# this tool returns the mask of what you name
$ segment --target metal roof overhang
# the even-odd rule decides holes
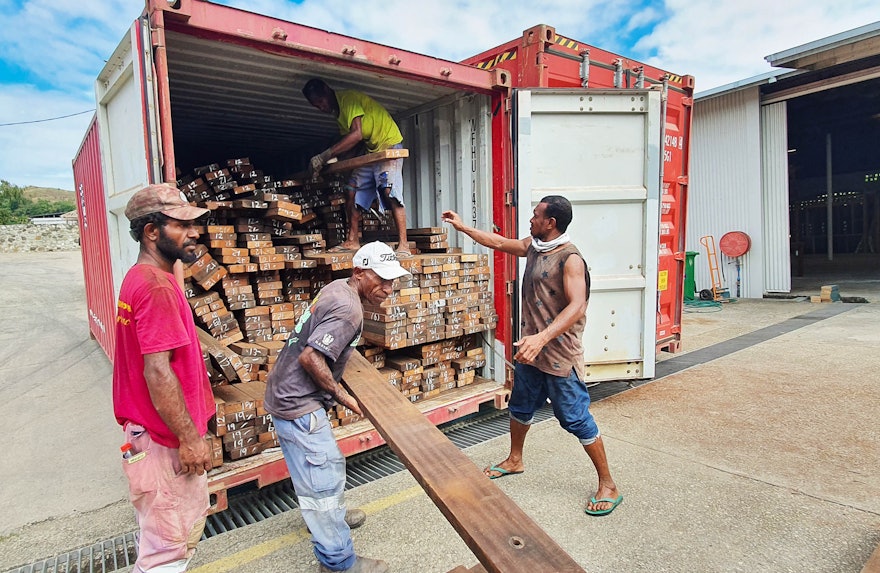
[[[880,22],[876,22],[864,26],[764,57],[772,66],[796,69],[815,70],[846,63],[865,58],[880,53]]]

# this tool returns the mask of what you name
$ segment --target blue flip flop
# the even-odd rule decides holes
[[[487,470],[497,472],[501,475],[490,476],[486,476],[493,480],[510,475],[520,474],[523,473],[523,470],[517,471],[510,471],[500,467],[496,466],[492,466]]]
[[[623,500],[623,495],[621,494],[618,498],[614,499],[608,498],[597,499],[594,497],[590,497],[590,503],[595,504],[604,502],[613,504],[610,508],[599,510],[594,510],[584,509],[585,513],[592,516],[602,516],[610,514]]]

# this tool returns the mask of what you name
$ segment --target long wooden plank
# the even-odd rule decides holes
[[[367,154],[348,159],[335,162],[325,166],[322,172],[329,174],[352,170],[359,167],[373,163],[390,159],[404,158],[408,157],[408,149],[389,149],[386,150]]]
[[[367,154],[344,160],[336,161],[325,166],[320,173],[323,175],[349,171],[373,163],[389,159],[402,158],[408,157],[408,149],[389,149],[386,150]],[[302,171],[293,175],[293,179],[307,181],[310,177],[309,171]]]
[[[880,573],[880,545],[878,545],[874,552],[866,563],[860,573]]]
[[[345,369],[343,380],[360,403],[364,413],[462,538],[488,573],[538,573],[585,572],[582,568],[545,532],[489,479],[412,404],[383,378],[363,356],[354,351]]]

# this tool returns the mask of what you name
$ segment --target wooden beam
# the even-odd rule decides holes
[[[342,160],[327,164],[321,171],[319,175],[326,175],[343,172],[350,171],[359,167],[390,159],[403,158],[408,157],[408,149],[389,149],[383,151],[371,153],[355,157],[350,159]],[[310,179],[310,171],[302,171],[293,175],[292,179],[307,181]]]
[[[540,573],[585,572],[582,568],[543,530],[490,480],[483,473],[473,462],[440,432],[406,397],[385,381],[378,371],[358,352],[353,352],[344,372],[343,380],[360,403],[364,413],[475,555],[487,573]]]
[[[866,563],[860,573],[880,573],[880,545],[878,545],[874,552]]]

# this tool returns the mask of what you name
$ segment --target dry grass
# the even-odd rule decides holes
[[[32,200],[36,201],[40,199],[44,199],[51,202],[58,201],[75,201],[75,192],[55,188],[31,187],[26,187],[23,191],[25,197]]]

